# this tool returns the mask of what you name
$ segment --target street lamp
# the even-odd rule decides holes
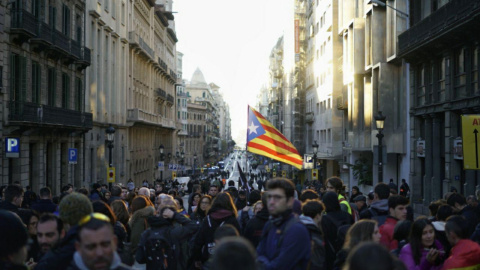
[[[193,175],[195,178],[195,171],[197,158],[197,154],[195,153],[194,152],[193,161]]]
[[[313,153],[313,170],[315,170],[317,166],[316,163],[317,165],[317,158],[318,146],[319,146],[315,140],[313,144],[312,143]],[[317,174],[318,176],[318,173]],[[312,177],[313,179],[313,176]],[[318,180],[318,177],[317,178]]]
[[[374,117],[375,119],[376,127],[378,131],[377,135],[376,136],[378,139],[378,180],[379,182],[383,182],[383,149],[382,140],[384,136],[383,132],[385,119],[386,119],[386,116],[382,115],[382,111],[378,111],[378,114]]]
[[[107,147],[109,148],[109,167],[113,167],[112,160],[112,150],[114,146],[114,138],[115,130],[111,124],[106,130],[107,143],[108,143]],[[111,191],[112,183],[109,183],[109,187]]]
[[[160,161],[164,162],[164,147],[162,143],[159,147],[160,157]],[[164,180],[163,179],[163,171],[164,167],[162,168],[160,170],[160,181]],[[164,166],[164,164],[162,165]]]

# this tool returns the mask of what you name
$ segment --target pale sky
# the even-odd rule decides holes
[[[287,0],[248,0],[242,1],[220,0],[174,0],[173,5],[173,11],[179,12],[175,14],[176,33],[178,38],[177,51],[183,52],[183,78],[190,80],[196,68],[200,68],[207,82],[212,82],[220,86],[225,100],[229,104],[232,123],[232,137],[236,142],[238,146],[245,146],[246,140],[247,118],[247,105],[255,106],[256,98],[262,85],[266,85],[268,81],[269,56],[278,39],[282,36],[289,5]]]

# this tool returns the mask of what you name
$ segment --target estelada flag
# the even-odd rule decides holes
[[[293,166],[299,169],[302,169],[303,161],[297,150],[290,141],[267,120],[258,112],[249,106],[248,109],[248,118],[247,141],[247,151],[268,157]]]

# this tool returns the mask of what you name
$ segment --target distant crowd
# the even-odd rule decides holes
[[[232,270],[241,269],[344,269],[348,270],[459,269],[480,269],[480,207],[476,196],[465,197],[453,188],[444,198],[429,204],[430,216],[415,217],[408,198],[410,189],[404,179],[399,190],[393,182],[377,184],[369,194],[362,194],[357,186],[347,193],[340,177],[330,177],[323,183],[319,181],[308,181],[301,183],[284,178],[267,179],[264,175],[252,176],[248,181],[226,181],[216,177],[190,180],[186,185],[175,180],[146,182],[139,188],[131,181],[110,186],[95,184],[89,189],[66,185],[56,197],[47,186],[36,192],[18,183],[0,187],[0,269],[118,269],[168,269],[173,270],[208,269]]]

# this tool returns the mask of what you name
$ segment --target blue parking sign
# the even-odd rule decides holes
[[[77,155],[78,153],[76,148],[69,148],[68,150],[68,154],[69,164],[77,164],[77,159],[78,155]]]
[[[11,138],[7,137],[5,140],[5,153],[7,158],[19,158],[20,154],[20,139],[18,138]]]

